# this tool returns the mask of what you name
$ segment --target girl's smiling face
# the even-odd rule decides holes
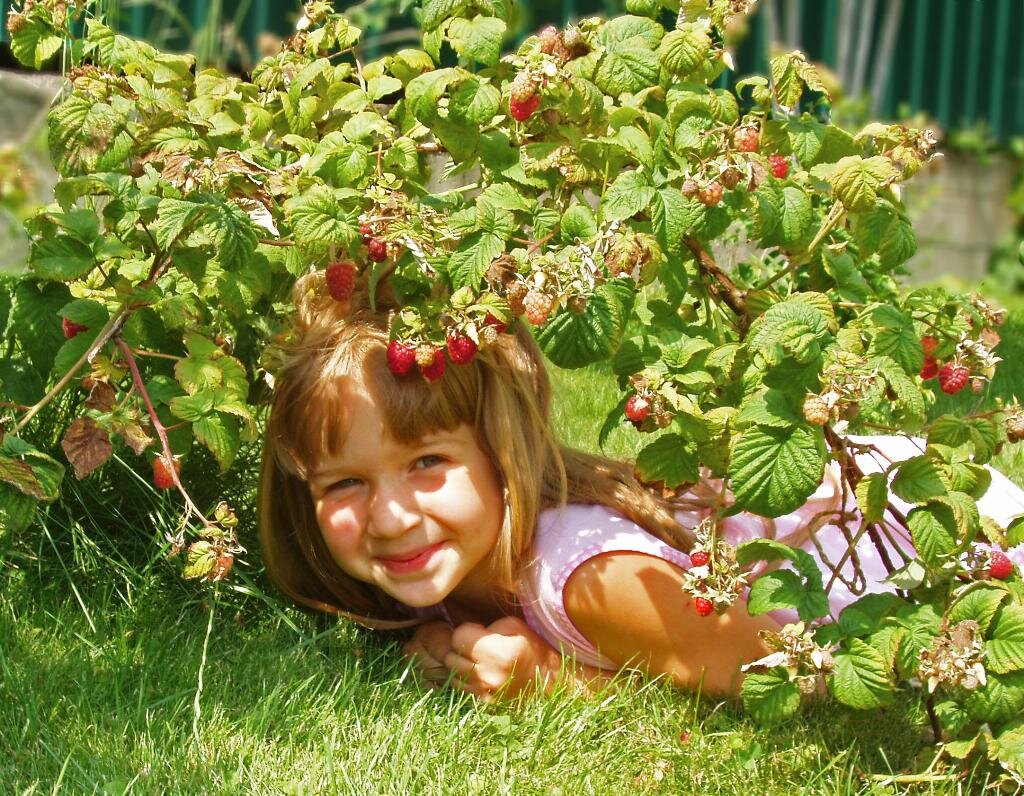
[[[308,479],[318,522],[328,551],[342,570],[355,579],[371,584],[408,606],[429,606],[449,597],[473,599],[489,591],[487,561],[501,531],[504,508],[500,476],[467,424],[450,431],[438,430],[411,444],[397,443],[387,432],[382,414],[363,390],[354,390],[348,394],[349,427],[341,449],[319,463]]]

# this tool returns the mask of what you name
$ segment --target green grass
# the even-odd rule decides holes
[[[623,678],[619,689],[588,699],[564,694],[497,707],[482,706],[455,692],[424,689],[402,663],[398,640],[299,611],[279,600],[260,574],[257,555],[249,555],[218,589],[183,582],[159,553],[165,533],[174,531],[177,507],[166,495],[155,493],[123,464],[114,462],[101,476],[69,487],[67,507],[50,511],[43,524],[17,539],[0,540],[0,793],[314,794],[620,794],[966,793],[979,791],[980,784],[928,782],[887,786],[871,777],[924,769],[933,754],[923,739],[914,694],[886,710],[859,713],[821,702],[776,728],[756,727],[733,705],[678,691],[662,683]],[[594,449],[597,428],[617,400],[612,378],[594,371],[555,372],[556,425],[567,442]],[[243,543],[254,550],[252,450],[234,470],[218,480],[192,462],[186,472],[204,505],[223,495],[242,510]],[[1004,328],[1003,365],[992,392],[1006,397],[1024,392],[1024,311],[1017,311]],[[605,452],[620,457],[634,456],[641,438],[624,425],[611,434]],[[1019,446],[1002,452],[996,463],[1019,482],[1024,482],[1024,461]],[[936,411],[964,411],[974,397],[940,403]]]

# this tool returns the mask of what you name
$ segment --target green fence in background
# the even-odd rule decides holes
[[[984,125],[994,138],[1024,135],[1024,51],[1019,44],[1024,27],[1024,0],[761,0],[761,9],[751,20],[749,34],[737,53],[738,74],[765,71],[771,33],[842,74],[843,68],[860,59],[868,66],[864,89],[876,88],[875,111],[884,118],[898,118],[902,113],[924,111],[946,128]],[[120,3],[114,25],[126,34],[151,40],[163,47],[195,50],[201,46],[220,48],[212,54],[244,69],[260,56],[261,34],[284,37],[292,30],[302,3],[277,0],[188,0],[179,3],[138,0]],[[518,36],[523,36],[549,22],[559,23],[584,16],[618,12],[621,0],[562,0],[558,2],[520,3]],[[392,18],[365,39],[371,56],[378,49],[409,43],[411,21]],[[854,30],[868,43],[853,53],[849,33]],[[890,64],[883,79],[871,74],[871,66],[881,61]],[[372,2],[358,4],[364,14],[380,4]],[[886,25],[893,30],[886,59]],[[11,0],[0,0],[4,19]],[[235,30],[235,37],[223,38],[223,30]],[[766,13],[765,3],[772,2],[775,14]],[[355,4],[336,3],[337,8]],[[6,38],[5,25],[0,40]]]

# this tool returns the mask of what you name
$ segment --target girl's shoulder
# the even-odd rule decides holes
[[[641,526],[609,507],[599,504],[568,504],[563,507],[548,509],[541,513],[533,543],[533,556],[526,572],[552,579],[559,588],[577,566],[595,556],[613,552],[643,552],[688,566],[688,557]]]

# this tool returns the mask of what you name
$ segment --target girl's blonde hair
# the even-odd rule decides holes
[[[398,443],[412,443],[429,432],[469,426],[500,475],[505,495],[505,517],[499,540],[488,562],[496,586],[512,599],[521,567],[527,562],[540,511],[567,503],[603,503],[678,548],[689,549],[690,538],[674,519],[672,507],[639,484],[627,464],[573,450],[558,443],[550,430],[550,385],[539,348],[522,324],[479,352],[469,364],[448,366],[442,379],[432,384],[414,374],[398,378],[387,368],[388,315],[361,307],[365,299],[357,296],[347,313],[337,302],[323,299],[314,274],[297,284],[295,326],[277,374],[266,434],[259,493],[260,535],[263,557],[269,576],[286,595],[308,607],[344,614],[375,628],[413,625],[386,594],[345,574],[329,555],[315,516],[314,504],[306,480],[319,462],[339,452],[351,423],[349,391],[357,384],[367,391],[383,415],[388,434]]]

